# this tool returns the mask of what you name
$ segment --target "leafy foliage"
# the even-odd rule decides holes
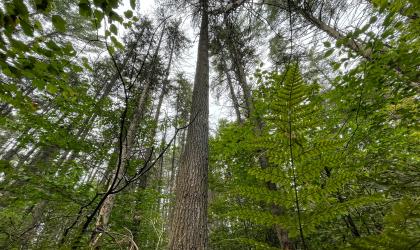
[[[211,134],[209,212],[210,249],[416,249],[420,247],[419,164],[420,147],[419,130],[420,4],[416,0],[326,1],[291,1],[210,1],[209,51],[214,71],[212,85],[219,100],[230,97],[237,118],[222,119]],[[162,1],[164,7],[151,16],[138,17],[143,1],[130,0],[129,9],[123,9],[119,0],[4,0],[0,7],[0,249],[54,249],[87,248],[95,233],[101,236],[96,246],[105,249],[165,249],[170,238],[175,185],[181,154],[185,147],[185,130],[195,119],[190,113],[192,94],[189,72],[181,72],[190,40],[183,30],[187,22],[177,14],[199,16],[198,1]],[[131,126],[134,137],[127,157],[122,159],[124,143]],[[104,227],[97,227],[95,221],[104,210],[109,215]],[[103,209],[104,196],[112,194],[113,204]],[[266,67],[257,59],[270,61]],[[138,109],[142,96],[145,104]],[[122,160],[126,167],[119,172]]]

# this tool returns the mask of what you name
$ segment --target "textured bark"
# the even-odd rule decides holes
[[[201,0],[202,12],[198,52],[191,111],[190,125],[188,128],[186,145],[181,160],[176,185],[176,195],[175,204],[170,235],[169,248],[173,250],[186,249],[207,249],[208,242],[207,221],[208,185],[208,145],[209,83],[209,64],[208,49],[209,45],[208,30],[208,1]]]
[[[226,62],[222,59],[221,61],[223,69],[224,69],[230,93],[236,116],[237,121],[238,123],[242,123],[243,122],[241,116],[240,108],[238,99],[237,99],[233,85],[233,84],[230,73],[227,67]],[[222,51],[222,55],[223,57],[223,53]]]
[[[231,97],[233,104],[236,116],[236,119],[238,123],[242,123],[243,122],[241,116],[238,99],[237,98],[234,90],[232,81],[229,72],[226,72],[226,74],[228,85],[230,92]]]
[[[246,117],[249,118],[254,111],[251,90],[247,82],[245,70],[243,66],[243,63],[241,57],[241,51],[236,47],[234,39],[233,41],[233,37],[229,37],[228,42],[229,53],[232,60],[233,61],[234,71],[239,84],[242,89],[244,97],[245,103],[245,107],[247,111]],[[228,27],[232,28],[231,24]]]

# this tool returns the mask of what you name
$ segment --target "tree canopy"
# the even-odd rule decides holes
[[[413,0],[254,0],[155,0],[146,11],[144,0],[4,0],[0,5],[0,249],[7,249],[303,249],[420,249],[420,152],[419,111],[420,69],[420,2]],[[221,114],[217,106],[224,106]]]

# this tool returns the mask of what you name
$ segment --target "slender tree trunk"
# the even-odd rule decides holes
[[[228,85],[230,92],[231,97],[233,104],[236,116],[237,121],[240,125],[243,122],[241,116],[241,114],[238,100],[236,96],[232,81],[229,70],[227,69],[226,64],[223,60],[223,68],[225,69],[225,73],[227,80]]]
[[[245,103],[245,105],[247,112],[246,117],[250,117],[253,112],[253,104],[251,90],[247,82],[245,71],[240,55],[241,52],[239,51],[232,40],[230,39],[228,42],[229,52],[233,62],[234,67],[234,71],[239,84],[243,91]]]
[[[305,20],[312,24],[319,29],[323,31],[331,37],[337,40],[344,39],[346,36],[337,30],[333,27],[314,16],[314,14],[308,10],[298,4],[292,0],[290,3],[297,13],[301,15]],[[367,59],[371,59],[372,50],[366,48],[366,46],[359,42],[353,39],[349,39],[344,45],[360,55],[361,56]]]
[[[171,195],[175,192],[174,191],[175,182],[176,164],[176,157],[177,139],[178,139],[176,134],[172,145],[171,166],[171,168],[167,185],[168,193]],[[173,200],[171,196],[170,196],[168,199],[168,204],[165,212],[167,224],[166,222],[166,231],[170,232],[170,228],[171,224],[170,218],[172,218],[173,210]],[[179,108],[178,110],[179,101],[179,97],[177,97],[176,104],[175,110],[176,108],[176,110],[174,122],[175,124],[174,128],[176,129],[178,121],[178,116]]]
[[[147,81],[139,101],[135,112],[128,128],[126,137],[121,144],[122,148],[120,156],[121,158],[118,162],[114,172],[114,176],[108,188],[108,191],[114,189],[118,183],[123,178],[127,163],[131,155],[132,147],[134,143],[136,134],[141,117],[144,112],[144,108],[146,97],[148,94],[150,85],[150,81]],[[92,247],[96,247],[100,238],[102,234],[107,228],[113,205],[114,205],[115,199],[116,194],[110,194],[105,200],[100,208],[96,223],[95,228],[93,232],[89,243]]]
[[[115,72],[110,80],[106,82],[105,86],[96,93],[94,99],[98,100],[94,110],[92,114],[85,118],[82,123],[82,127],[77,131],[76,138],[83,141],[91,130],[92,125],[95,121],[99,114],[96,109],[100,108],[105,100],[110,94],[112,90],[116,85],[119,79],[119,72]],[[135,55],[134,51],[137,46],[139,40],[142,36],[145,28],[143,28],[136,42],[131,46],[129,50],[126,54],[121,64],[120,68],[124,70],[126,68],[127,64],[131,58]],[[66,161],[67,157],[71,154],[71,155],[67,162],[71,161],[77,158],[79,152],[73,152],[73,150],[66,150],[58,160],[56,164],[60,166]],[[147,58],[143,59],[146,60]]]
[[[159,118],[163,101],[164,98],[167,92],[166,87],[167,87],[169,72],[166,79],[163,81],[162,91],[159,97],[158,103],[154,117],[154,120],[156,125],[153,130],[150,136],[151,140],[154,140],[155,137],[157,132],[157,126],[159,123]],[[133,219],[135,227],[133,230],[133,238],[136,239],[140,236],[140,231],[139,227],[141,222],[143,218],[143,214],[142,211],[136,211]],[[147,188],[148,184],[148,173],[145,173],[139,180],[139,185],[138,187],[143,190]],[[146,151],[145,155],[147,160],[148,159],[153,159],[152,155],[153,151],[153,147],[149,147]],[[171,60],[170,58],[167,70],[168,71],[170,70]],[[164,141],[160,144],[164,143],[165,137],[165,136],[161,139]],[[165,131],[165,135],[166,135],[166,129]]]
[[[159,165],[159,169],[157,177],[158,180],[157,191],[160,195],[162,193],[163,185],[163,180],[162,182],[163,176],[163,170],[165,155],[163,155],[160,160]],[[162,150],[165,146],[167,133],[167,127],[165,126],[164,132],[163,136],[161,140],[160,147]],[[157,200],[158,209],[162,212],[163,210],[161,206],[162,205],[160,196]]]
[[[153,69],[151,69],[145,83],[144,87],[139,99],[127,130],[127,134],[120,145],[122,146],[121,150],[120,159],[118,162],[114,172],[114,176],[108,188],[108,191],[115,189],[116,187],[122,179],[129,159],[131,155],[132,148],[134,144],[141,117],[142,117],[145,111],[146,100],[148,98],[151,87],[151,77]],[[100,208],[95,227],[90,239],[89,246],[96,247],[101,236],[102,236],[103,232],[107,230],[109,220],[115,200],[116,194],[109,194]],[[152,62],[157,58],[164,32],[163,28],[154,56],[153,55]]]
[[[209,83],[209,60],[208,51],[209,47],[208,26],[208,0],[201,0],[202,12],[196,71],[193,91],[190,124],[188,128],[186,146],[182,156],[176,186],[176,197],[169,242],[169,249],[173,250],[186,249],[198,249],[202,250],[207,249],[208,242],[207,217],[208,189],[208,145]]]

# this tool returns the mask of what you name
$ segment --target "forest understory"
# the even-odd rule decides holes
[[[0,5],[0,249],[36,249],[225,250],[307,250],[330,249],[402,250],[420,249],[420,91],[420,0],[410,0],[1,0]]]

